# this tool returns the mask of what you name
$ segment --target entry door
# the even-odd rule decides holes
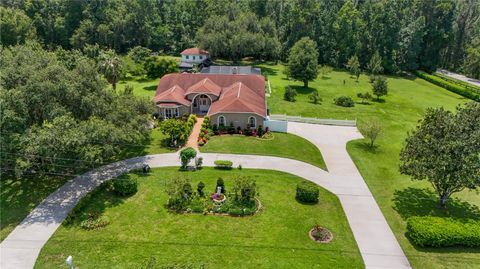
[[[206,96],[200,96],[198,99],[199,106],[201,114],[202,113],[207,113],[210,105],[210,101],[208,97]]]

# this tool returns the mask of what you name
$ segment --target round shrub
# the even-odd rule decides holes
[[[296,193],[296,199],[300,201],[300,202],[309,203],[317,203],[319,199],[319,190],[318,186],[311,182],[305,181],[304,181],[297,184]]]
[[[342,96],[335,98],[334,101],[336,105],[344,107],[352,107],[354,106],[354,102],[351,97],[345,96]]]
[[[137,186],[137,180],[129,178],[118,178],[113,180],[113,189],[115,193],[121,196],[127,196],[136,193],[138,189]]]

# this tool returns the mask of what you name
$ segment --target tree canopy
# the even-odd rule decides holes
[[[287,66],[285,70],[286,74],[290,77],[296,80],[302,81],[304,83],[304,87],[308,89],[308,82],[315,79],[318,75],[318,53],[315,42],[309,38],[305,37],[298,41],[292,48],[289,53]]]
[[[350,57],[357,55],[362,68],[366,67],[374,55],[378,52],[384,72],[393,73],[402,70],[414,70],[418,68],[433,71],[439,66],[462,72],[469,48],[478,48],[480,37],[480,2],[473,0],[441,0],[435,1],[413,0],[342,1],[332,0],[247,0],[243,1],[221,0],[130,1],[126,0],[98,1],[73,1],[23,0],[19,1],[2,1],[1,22],[2,45],[22,44],[29,40],[36,39],[46,48],[82,49],[87,45],[97,45],[103,49],[112,49],[119,53],[125,53],[138,45],[159,53],[177,54],[186,48],[196,46],[210,50],[212,55],[233,60],[251,56],[257,59],[271,60],[288,59],[288,53],[295,43],[306,36],[316,42],[318,51],[318,62],[336,67],[344,67]]]
[[[461,191],[466,188],[474,189],[480,185],[480,103],[471,102],[462,107],[457,107],[457,113],[455,114],[442,108],[428,109],[423,119],[414,131],[407,137],[405,146],[402,150],[400,156],[401,163],[400,172],[410,176],[415,180],[428,180],[440,197],[440,205],[445,206],[449,198],[453,193]]]

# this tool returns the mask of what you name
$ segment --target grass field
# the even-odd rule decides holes
[[[388,77],[389,94],[380,101],[372,101],[367,105],[356,103],[354,108],[345,108],[334,105],[333,99],[341,95],[349,96],[359,103],[356,93],[370,91],[371,88],[366,75],[361,76],[358,83],[345,72],[334,71],[327,77],[320,77],[310,83],[310,89],[304,89],[301,83],[288,80],[282,73],[283,65],[262,65],[263,71],[268,73],[272,88],[272,94],[268,101],[271,112],[277,114],[299,115],[310,117],[342,119],[357,119],[359,127],[371,120],[377,120],[382,123],[384,130],[378,142],[379,147],[370,151],[361,140],[350,142],[347,147],[350,154],[376,199],[412,265],[416,268],[480,268],[480,250],[460,248],[434,249],[423,249],[414,247],[405,236],[407,217],[415,215],[432,215],[479,218],[480,196],[476,191],[467,191],[454,195],[454,200],[446,210],[438,209],[436,198],[427,182],[414,182],[398,172],[399,155],[408,131],[413,129],[428,107],[443,107],[452,110],[458,105],[468,101],[462,97],[418,78]],[[283,100],[284,88],[288,85],[294,86],[298,92],[297,101],[292,103]],[[316,105],[309,102],[308,96],[314,90],[318,91],[323,100],[321,104]]]
[[[118,198],[109,192],[102,192],[91,198],[91,203],[81,211],[77,220],[71,225],[62,225],[43,248],[37,261],[35,268],[58,268],[64,266],[64,260],[67,255],[73,255],[76,268],[145,268],[145,263],[151,259],[156,261],[156,268],[173,268],[168,266],[180,266],[175,268],[362,268],[363,264],[354,239],[338,199],[332,194],[321,188],[319,205],[304,205],[295,200],[295,187],[302,179],[295,176],[279,172],[262,170],[241,170],[222,171],[206,168],[196,172],[179,172],[177,168],[153,169],[150,176],[130,175],[138,179],[139,191],[134,195],[125,199]],[[174,177],[183,176],[190,178],[194,186],[201,180],[206,184],[206,190],[213,191],[217,177],[224,178],[227,190],[232,187],[234,175],[250,176],[256,180],[263,209],[254,216],[246,217],[210,216],[169,213],[164,206],[168,196],[164,193],[165,183]],[[90,231],[82,230],[78,225],[88,212],[100,212],[110,220],[110,224],[102,229]],[[330,244],[319,244],[311,240],[307,234],[310,228],[317,223],[333,231],[334,239]]]
[[[215,136],[210,139],[207,144],[200,149],[203,152],[233,153],[238,154],[248,154],[265,155],[289,158],[306,162],[327,170],[327,168],[320,152],[317,147],[307,140],[292,134],[278,133],[274,133],[274,140],[262,140],[254,137],[250,137],[239,135],[229,135]]]

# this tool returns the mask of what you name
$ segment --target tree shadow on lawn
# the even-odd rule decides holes
[[[311,87],[306,88],[302,86],[298,85],[288,85],[292,88],[296,90],[298,94],[306,95],[311,93],[317,91],[315,88],[311,88]]]
[[[147,86],[143,87],[144,90],[151,91],[156,91],[157,87],[157,85],[150,85],[152,86]]]
[[[439,208],[439,199],[435,192],[426,188],[417,188],[409,187],[405,189],[395,191],[393,200],[394,204],[393,208],[399,213],[401,217],[405,220],[413,216],[424,216],[447,217],[460,220],[465,219],[480,219],[480,209],[475,205],[469,203],[458,198],[450,198],[447,204],[446,208]]]

